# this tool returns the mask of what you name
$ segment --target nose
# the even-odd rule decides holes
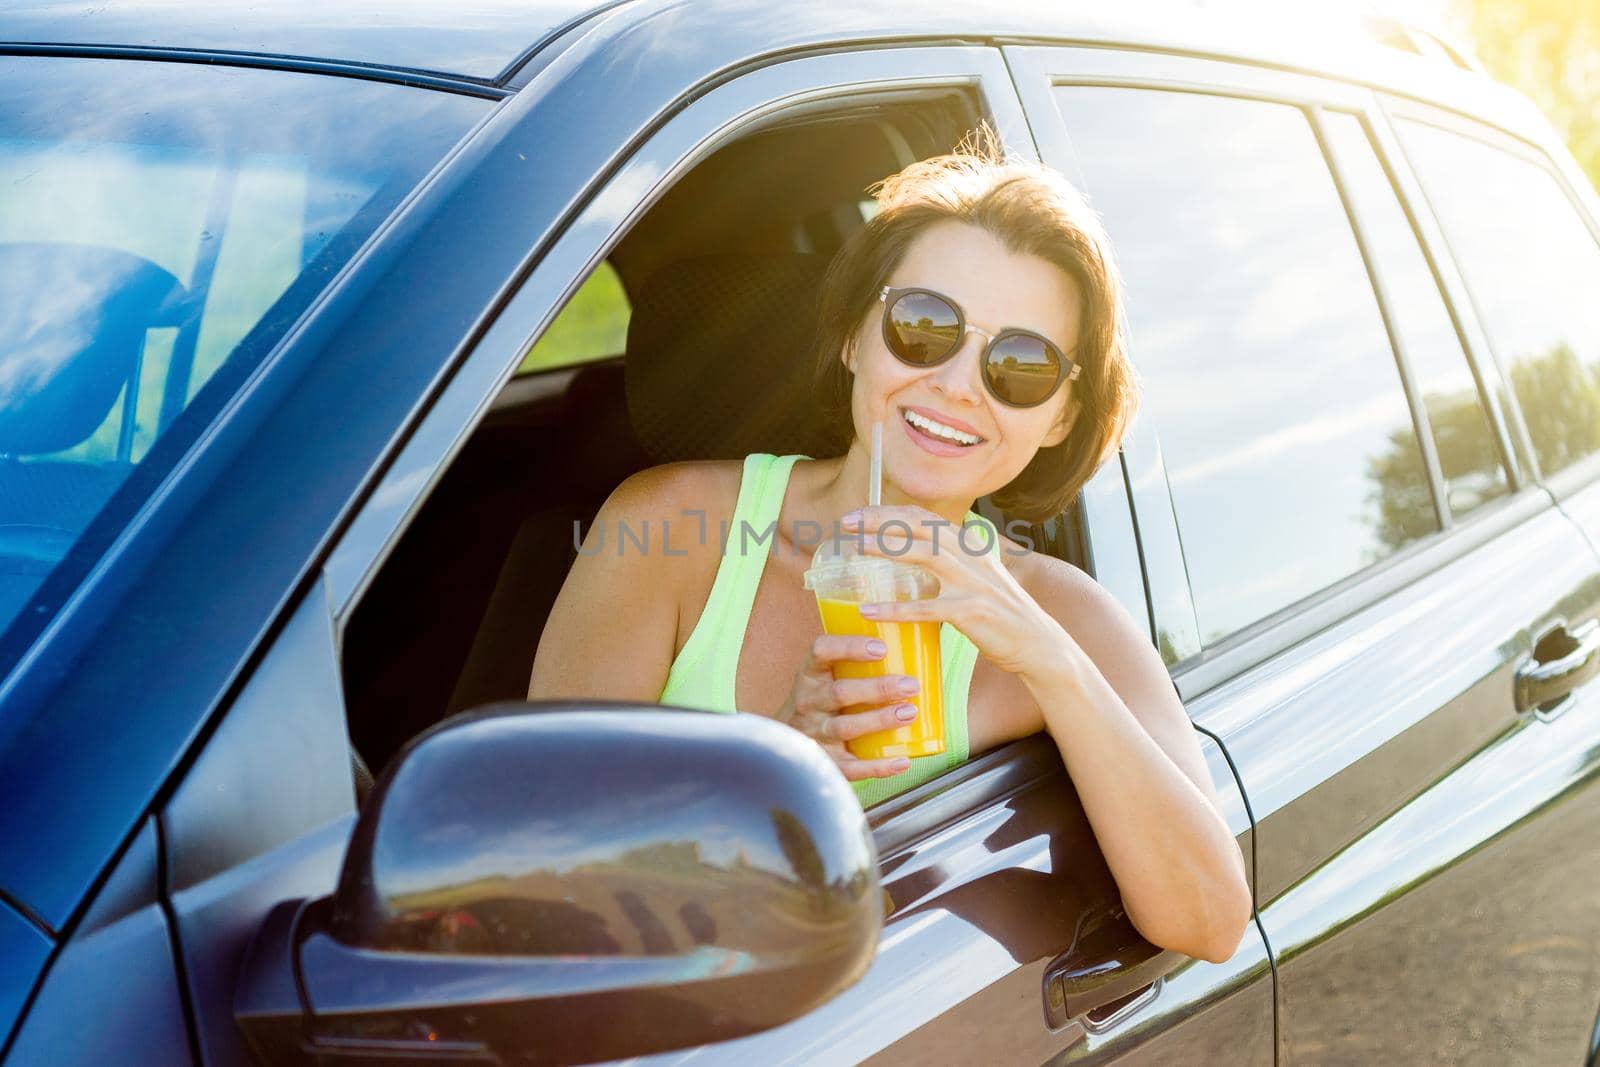
[[[955,402],[975,405],[981,401],[982,386],[979,376],[979,360],[984,347],[988,342],[988,337],[979,329],[969,325],[957,352],[934,369],[931,379],[933,386]]]

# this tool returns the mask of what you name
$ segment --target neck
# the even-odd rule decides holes
[[[870,468],[870,447],[856,439],[843,457],[823,462],[831,464],[833,469],[821,471],[822,479],[817,488],[816,509],[828,522],[867,503],[869,496]],[[923,508],[958,527],[964,522],[975,501],[970,497],[958,496],[932,500],[914,498],[903,492],[886,476],[882,488],[882,503],[886,505],[915,505]]]

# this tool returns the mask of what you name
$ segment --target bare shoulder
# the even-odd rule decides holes
[[[1106,589],[1085,571],[1070,563],[1038,551],[1028,551],[1016,555],[1012,570],[1019,582],[1040,604],[1064,622],[1069,621],[1061,617],[1063,611],[1080,610],[1107,611],[1114,605],[1120,610],[1120,606]]]
[[[609,559],[609,567],[626,570],[634,580],[662,592],[673,591],[676,601],[689,602],[709,585],[720,559],[719,524],[731,515],[736,505],[743,464],[738,461],[679,461],[648,468],[629,476],[614,489],[598,513],[585,539],[584,553],[598,560]]]
[[[1013,566],[1019,583],[1059,623],[1110,678],[1112,671],[1130,670],[1160,678],[1164,685],[1168,675],[1147,631],[1109,591],[1085,571],[1065,561],[1037,552],[1029,552]]]
[[[1060,623],[1139,722],[1186,774],[1216,802],[1214,789],[1189,716],[1173,686],[1170,673],[1145,628],[1107,589],[1082,570],[1061,560],[1033,552],[1015,566],[1018,580],[1036,601]]]
[[[629,476],[613,490],[590,525],[541,635],[529,688],[530,699],[583,695],[653,701],[665,685],[690,605],[697,612],[717,568],[719,547],[714,537],[698,537],[694,512],[704,512],[715,530],[719,509],[733,509],[742,468],[735,462],[680,462],[649,468]],[[614,654],[620,634],[625,634],[629,655],[619,658]]]
[[[736,504],[743,463],[736,460],[698,460],[667,463],[639,471],[629,476],[613,490],[600,514],[614,519],[693,520],[694,512],[702,511],[714,522],[719,515],[730,514]]]

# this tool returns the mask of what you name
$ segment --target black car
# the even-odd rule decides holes
[[[137,0],[81,8],[23,1],[0,12],[0,1033],[8,1063],[551,1062],[643,1056],[718,1062],[1583,1063],[1600,1039],[1600,305],[1600,201],[1542,116],[1445,42],[1394,23],[1333,35],[1168,13],[1158,21],[1056,4],[770,5],[741,0],[179,5]],[[804,451],[813,428],[805,361],[821,267],[872,212],[871,183],[954,144],[982,119],[1016,152],[1066,172],[1104,217],[1128,285],[1132,351],[1146,406],[1125,446],[1068,511],[1030,530],[1035,545],[1088,571],[1149,627],[1188,709],[1251,871],[1257,919],[1226,964],[1161,953],[1129,924],[1057,752],[1043,736],[1007,745],[863,814],[833,766],[791,731],[756,717],[523,701],[537,638],[587,522],[623,477],[665,460]]]

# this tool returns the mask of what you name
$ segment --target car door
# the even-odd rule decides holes
[[[1097,51],[1017,49],[1011,56],[1030,114],[1052,118],[1043,155],[1079,172],[1106,221],[1129,283],[1132,355],[1144,378],[1150,422],[1128,449],[1135,511],[1161,643],[1192,716],[1220,734],[1237,763],[1257,819],[1258,906],[1278,965],[1280,1056],[1306,1062],[1551,1062],[1582,1057],[1595,1018],[1597,921],[1596,694],[1551,628],[1587,635],[1598,589],[1594,555],[1523,464],[1498,370],[1463,345],[1473,332],[1435,247],[1418,244],[1428,220],[1397,192],[1385,121],[1369,91],[1316,78],[1215,61]],[[1518,677],[1561,676],[1536,702]]]
[[[1104,1059],[1139,1048],[1181,1059],[1192,1046],[1245,1063],[1271,1060],[1271,970],[1260,934],[1253,927],[1234,959],[1220,966],[1159,953],[1132,933],[1053,746],[1037,738],[995,752],[872,813],[890,910],[877,961],[861,983],[803,1018],[764,1034],[661,1058],[731,1062],[882,1059],[887,1063],[964,1056],[975,1062]],[[844,52],[775,64],[719,86],[685,109],[629,158],[549,252],[445,390],[328,559],[325,570],[338,624],[347,621],[419,497],[436,481],[488,402],[591,268],[671,180],[755,118],[782,120],[785,107],[844,108],[888,84],[904,93],[960,86],[973,93],[1012,150],[1035,153],[998,51],[973,46]],[[1091,489],[1090,536],[1114,591],[1140,617],[1148,619],[1120,464],[1109,464]],[[1202,742],[1228,818],[1248,855],[1250,818],[1219,747]]]
[[[159,848],[155,819],[144,821],[97,893],[86,914],[50,962],[48,974],[27,1007],[25,1023],[4,1047],[7,1062],[21,1064],[108,1062],[178,1065],[194,1063],[169,915],[162,906],[158,888]],[[0,957],[13,967],[38,963],[24,951],[29,946],[8,944]],[[85,1025],[83,1010],[86,1003],[97,1006],[92,1025]]]
[[[1391,132],[1390,153],[1434,245],[1478,360],[1496,369],[1512,418],[1507,421],[1531,477],[1536,477],[1593,547],[1600,547],[1600,461],[1600,377],[1600,244],[1600,199],[1542,115],[1529,106],[1527,116],[1500,129],[1410,99],[1383,98]],[[1549,984],[1561,983],[1552,1007],[1538,1012],[1540,1043],[1571,1057],[1600,1057],[1600,1015],[1574,1033],[1573,1015],[1583,1021],[1585,995],[1595,1001],[1596,972],[1578,944],[1548,944],[1538,973],[1519,982],[1525,994],[1550,997]],[[1535,661],[1551,661],[1526,678],[1529,689],[1550,677],[1564,687],[1563,675],[1592,676],[1600,640],[1578,617],[1552,618],[1535,631]],[[1592,686],[1572,700],[1555,703],[1540,715],[1581,717],[1570,729],[1590,731],[1572,741],[1592,753],[1600,719]],[[1548,920],[1568,926],[1559,937],[1581,940],[1594,896],[1551,891]],[[1547,877],[1595,878],[1579,854],[1547,871]],[[1462,166],[1475,180],[1452,180]],[[1583,848],[1582,838],[1560,847]]]

